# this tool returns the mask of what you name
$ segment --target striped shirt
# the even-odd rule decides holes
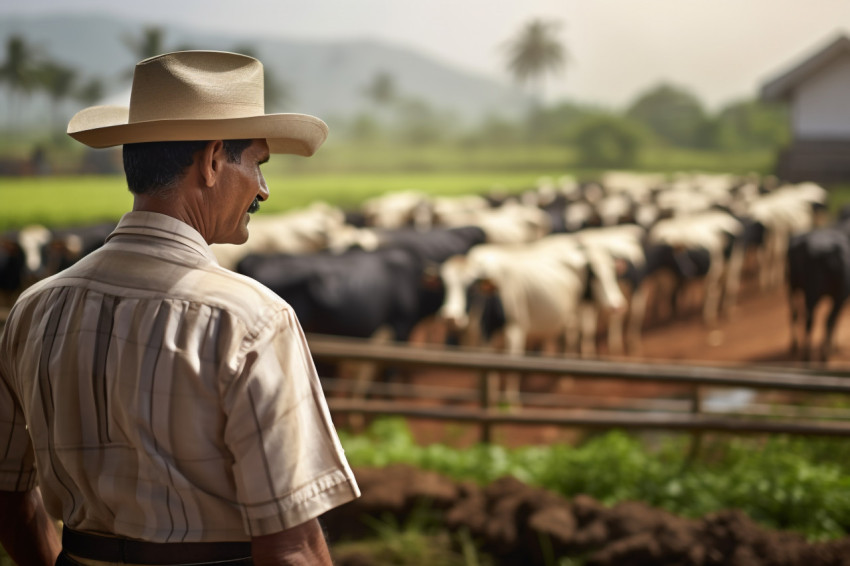
[[[27,289],[13,307],[0,343],[0,491],[23,491],[39,484],[48,512],[73,529],[159,542],[239,541],[293,527],[360,495],[338,440],[304,336],[292,308],[259,283],[220,267],[201,235],[188,225],[160,213],[132,212],[125,215],[105,245],[70,268]]]

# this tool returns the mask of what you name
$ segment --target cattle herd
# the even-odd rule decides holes
[[[388,329],[394,341],[409,341],[415,328],[441,329],[434,340],[520,353],[531,347],[594,357],[599,336],[610,354],[640,354],[641,332],[648,320],[675,316],[686,305],[698,304],[706,325],[713,326],[736,301],[744,265],[752,266],[762,289],[786,285],[791,292],[793,339],[789,346],[801,359],[827,359],[837,314],[850,290],[850,219],[828,217],[827,190],[813,183],[786,184],[772,177],[696,174],[661,175],[611,171],[592,182],[547,178],[522,193],[434,197],[414,190],[397,191],[365,201],[357,210],[345,211],[322,202],[290,213],[258,215],[251,219],[249,241],[243,246],[213,245],[222,266],[262,282],[293,306],[306,332],[370,339]],[[100,246],[114,223],[58,230],[33,225],[3,234],[0,243],[0,290],[7,308],[24,287],[73,263]],[[824,342],[815,349],[811,343],[813,305],[825,295],[833,299]]]

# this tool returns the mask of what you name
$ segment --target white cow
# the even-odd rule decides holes
[[[527,206],[511,200],[495,208],[456,210],[450,213],[445,213],[441,216],[439,224],[446,227],[469,226],[478,226],[486,233],[488,243],[499,244],[518,244],[536,241],[551,232],[551,221],[546,212],[534,206]]]
[[[426,193],[411,189],[402,191],[392,192],[368,199],[361,204],[361,209],[365,216],[367,225],[379,228],[395,229],[407,226],[413,226],[424,229],[431,225],[431,199]]]
[[[526,245],[507,245],[485,244],[474,247],[465,256],[453,256],[441,266],[441,274],[446,290],[446,298],[439,315],[464,332],[466,345],[478,345],[481,341],[480,328],[483,303],[478,300],[467,306],[467,290],[477,281],[485,281],[496,289],[504,311],[505,322],[502,330],[507,354],[522,354],[529,340],[539,340],[551,344],[563,337],[566,351],[577,351],[581,325],[580,315],[586,288],[590,282],[599,300],[615,308],[622,308],[624,300],[613,278],[613,264],[609,264],[606,272],[604,254],[587,253],[570,235],[557,235]],[[505,400],[516,404],[519,396],[519,375],[505,376]],[[591,271],[598,273],[595,282],[590,281]]]
[[[647,297],[646,287],[637,279],[644,270],[646,261],[643,242],[647,231],[642,227],[632,223],[608,227],[583,229],[574,235],[582,245],[603,250],[613,258],[617,276],[620,280],[623,294],[627,299],[627,309],[611,309],[609,313],[608,326],[608,352],[619,356],[627,351],[638,354],[641,350],[641,333],[645,312]]]
[[[636,202],[648,202],[651,191],[661,187],[666,183],[666,179],[663,174],[628,171],[619,171],[613,170],[604,172],[601,176],[600,182],[605,188],[607,194],[617,194],[622,193],[627,194]]]
[[[630,221],[633,219],[636,208],[636,204],[631,195],[624,193],[615,193],[607,195],[598,202],[595,206],[596,211],[600,219],[602,226],[612,226]]]
[[[439,196],[432,198],[431,203],[432,223],[436,225],[448,225],[455,217],[466,215],[475,215],[481,211],[487,210],[491,208],[489,201],[484,196],[478,195],[462,195],[458,196]]]
[[[548,236],[535,243],[536,251],[548,254],[557,258],[581,274],[584,285],[585,294],[580,303],[579,313],[580,317],[579,335],[581,339],[580,347],[577,344],[578,337],[567,336],[567,351],[578,351],[585,356],[596,355],[596,337],[599,318],[605,314],[621,317],[625,311],[627,302],[618,281],[618,257],[633,256],[636,250],[626,250],[630,245],[620,241],[615,234],[626,234],[625,225],[621,231],[616,227],[611,228],[610,237],[602,236],[602,229],[587,229],[571,234],[557,234]],[[616,331],[609,332],[609,349],[617,350],[618,345],[610,342],[618,339]]]
[[[743,260],[743,248],[737,244],[733,246],[728,261],[725,254],[728,245],[743,233],[744,225],[731,214],[718,210],[712,210],[695,214],[678,216],[660,221],[648,232],[647,244],[665,244],[677,249],[705,249],[710,257],[708,271],[704,278],[705,287],[703,305],[703,314],[705,322],[710,325],[716,324],[720,312],[722,298],[724,300],[723,307],[728,308],[735,304],[740,283],[740,277]]]
[[[225,268],[234,270],[239,261],[249,254],[269,254],[273,253],[300,254],[312,253],[325,249],[331,240],[334,232],[343,228],[346,219],[342,210],[322,202],[316,202],[306,208],[280,214],[254,215],[248,224],[249,239],[243,245],[215,244],[211,247],[219,262]]]
[[[794,185],[784,185],[759,198],[751,200],[745,215],[764,226],[764,241],[757,251],[757,260],[759,268],[759,280],[761,288],[775,288],[783,282],[785,277],[788,244],[791,237],[811,230],[819,223],[814,208],[826,205],[827,191],[815,183],[801,183]]]
[[[44,267],[42,257],[42,249],[52,240],[52,232],[47,228],[41,225],[36,224],[32,224],[21,228],[18,234],[18,242],[24,252],[26,270],[28,279],[38,278],[43,276],[42,269]]]

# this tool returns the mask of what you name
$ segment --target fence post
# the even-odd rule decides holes
[[[697,457],[700,451],[702,442],[703,434],[702,430],[696,430],[692,433],[689,451],[686,460],[685,467],[689,467]],[[700,385],[695,385],[692,390],[691,407],[691,415],[697,415],[701,414],[701,406],[702,402],[701,389]]]
[[[492,393],[490,383],[490,371],[482,369],[479,373],[479,402],[482,413],[487,413],[492,405]],[[491,428],[491,424],[488,418],[483,418],[480,424],[481,430],[481,442],[487,444],[491,443],[492,439]]]

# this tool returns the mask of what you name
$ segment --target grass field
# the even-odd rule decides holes
[[[498,187],[512,192],[533,186],[540,175],[557,173],[549,171],[521,173],[462,173],[456,174],[434,173],[380,174],[367,173],[329,174],[282,174],[272,171],[266,176],[272,196],[263,206],[261,212],[275,212],[298,208],[319,200],[343,207],[354,207],[367,198],[387,192],[413,189],[440,195],[482,193]],[[117,219],[132,206],[132,199],[122,176],[108,176],[9,178],[0,178],[0,230],[18,227],[31,223],[40,223],[51,226],[68,226]]]

